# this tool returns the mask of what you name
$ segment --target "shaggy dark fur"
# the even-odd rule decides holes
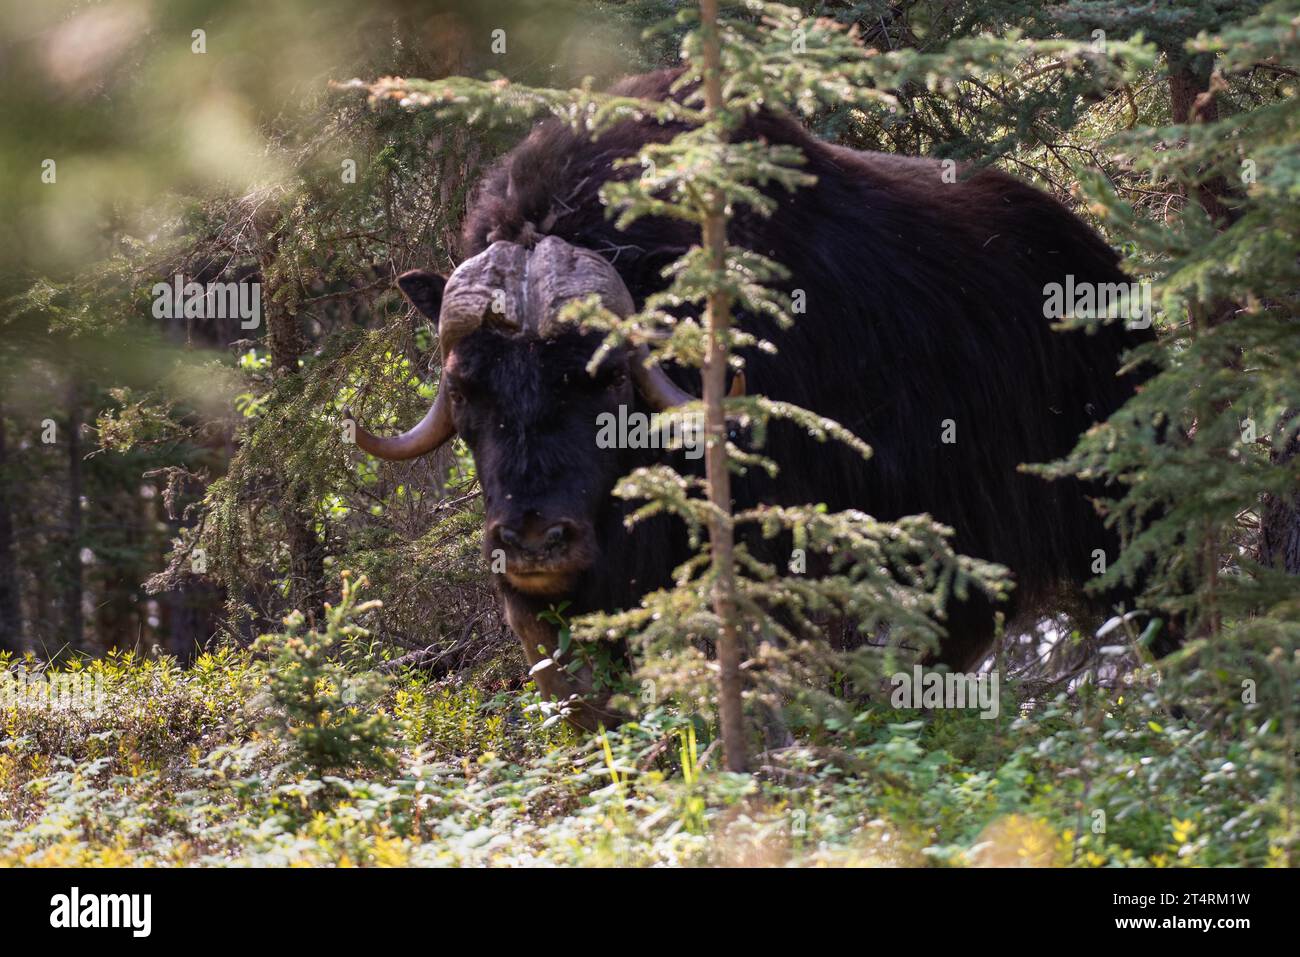
[[[1092,335],[1053,332],[1043,315],[1044,287],[1073,273],[1076,282],[1127,282],[1110,247],[1056,200],[1002,173],[984,169],[945,184],[938,161],[856,152],[819,141],[789,117],[765,114],[753,119],[744,134],[800,147],[817,185],[783,196],[778,212],[766,219],[743,213],[732,224],[730,240],[778,260],[792,272],[785,290],[804,290],[808,310],[787,333],[746,315],[739,322],[777,343],[780,355],[747,355],[748,390],[798,404],[842,422],[872,445],[876,456],[866,463],[839,447],[816,444],[789,427],[774,429],[767,449],[783,467],[775,483],[751,479],[736,486],[738,505],[757,500],[862,508],[884,519],[925,511],[955,528],[958,551],[1008,565],[1016,576],[1015,604],[1024,611],[1065,587],[1075,592],[1089,577],[1094,548],[1115,559],[1116,545],[1076,482],[1050,482],[1017,473],[1020,463],[1047,462],[1071,450],[1081,432],[1125,403],[1136,383],[1118,375],[1120,353],[1148,336],[1113,324]],[[596,193],[614,173],[612,163],[648,141],[667,140],[677,131],[647,123],[622,125],[592,143],[555,121],[541,124],[485,178],[470,209],[464,232],[466,256],[497,240],[526,241],[534,234],[549,234],[599,252],[617,268],[637,302],[666,284],[659,273],[696,239],[685,224],[646,219],[618,232]],[[664,578],[682,556],[679,538],[665,526],[626,533],[621,526],[623,506],[610,500],[606,489],[585,490],[597,497],[599,561],[580,586],[573,611],[628,605]],[[479,462],[490,491],[561,482],[588,486],[594,479],[567,437],[545,448],[521,431],[515,446],[498,446],[491,467]],[[950,633],[943,656],[954,667],[970,666],[989,647],[991,610],[978,601],[950,610]],[[503,367],[490,374],[498,393],[513,394],[514,412],[539,428],[555,414],[555,388]],[[624,80],[614,91],[656,99],[666,95],[674,74],[661,72]],[[956,444],[939,441],[947,418],[956,422]]]

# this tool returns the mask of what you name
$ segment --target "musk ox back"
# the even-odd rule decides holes
[[[1098,548],[1113,558],[1117,546],[1077,482],[1050,482],[1018,472],[1020,464],[1049,461],[1068,452],[1084,430],[1125,403],[1136,383],[1119,372],[1119,355],[1148,335],[1114,323],[1092,333],[1054,331],[1043,304],[1050,284],[1127,283],[1112,249],[1056,200],[993,169],[952,177],[940,162],[852,151],[817,140],[791,117],[764,112],[750,119],[741,135],[799,147],[817,184],[785,195],[767,219],[739,209],[728,233],[731,242],[771,257],[790,270],[782,288],[805,307],[789,331],[767,318],[741,314],[739,325],[777,344],[779,353],[745,353],[747,389],[833,417],[869,442],[876,455],[866,463],[850,450],[816,442],[788,424],[773,423],[766,450],[783,466],[777,478],[750,474],[733,485],[737,505],[825,502],[831,509],[859,508],[884,519],[924,512],[955,528],[957,551],[1008,565],[1016,579],[1015,603],[1024,610],[1065,586],[1077,592],[1090,575]],[[445,370],[437,404],[421,424],[401,438],[379,439],[359,431],[361,448],[391,459],[419,454],[460,432],[475,456],[485,495],[485,550],[507,556],[507,571],[497,576],[508,619],[534,662],[555,639],[536,614],[564,598],[571,613],[631,606],[648,590],[663,585],[686,551],[681,532],[666,520],[627,532],[622,521],[631,506],[609,495],[616,478],[663,453],[597,448],[596,417],[621,405],[647,411],[664,407],[699,385],[690,370],[646,371],[636,353],[615,353],[590,377],[584,369],[600,337],[552,322],[563,299],[593,290],[624,313],[667,285],[661,271],[699,240],[691,225],[647,217],[619,231],[598,199],[602,183],[631,174],[614,163],[680,130],[648,121],[624,123],[593,141],[554,121],[542,123],[489,173],[475,193],[464,228],[465,261],[448,281],[419,270],[398,281],[417,308],[438,322]],[[992,608],[974,599],[948,609],[942,660],[966,668],[986,652],[992,635]],[[666,97],[675,74],[661,72],[624,80],[614,92],[652,98]],[[553,697],[584,691],[589,676],[550,676],[538,680]],[[590,726],[602,717],[602,701],[590,698],[573,720]],[[512,306],[496,315],[483,297],[503,288]]]

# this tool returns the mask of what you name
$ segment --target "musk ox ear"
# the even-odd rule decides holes
[[[404,273],[396,279],[398,287],[415,308],[424,316],[436,324],[439,315],[446,279],[430,271],[416,269]]]

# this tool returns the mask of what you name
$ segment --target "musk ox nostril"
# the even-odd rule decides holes
[[[569,520],[547,521],[538,513],[528,513],[521,523],[513,524],[495,522],[488,531],[488,540],[495,545],[509,550],[519,556],[548,557],[555,558],[565,552],[572,543],[578,540],[577,526]]]

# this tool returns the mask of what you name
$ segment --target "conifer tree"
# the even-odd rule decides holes
[[[1118,140],[1151,188],[1174,189],[1187,200],[1168,221],[1152,221],[1095,174],[1082,180],[1107,227],[1140,251],[1140,267],[1150,276],[1168,333],[1135,359],[1152,362],[1159,371],[1130,405],[1084,438],[1074,455],[1051,473],[1103,476],[1123,485],[1128,494],[1108,507],[1127,547],[1110,575],[1134,580],[1145,574],[1151,596],[1170,615],[1186,616],[1194,635],[1219,641],[1229,622],[1244,622],[1232,640],[1245,641],[1246,632],[1272,632],[1294,650],[1298,625],[1296,493],[1300,486],[1300,463],[1294,453],[1300,421],[1300,327],[1295,320],[1300,271],[1295,254],[1300,227],[1296,204],[1299,109],[1295,96],[1299,4],[1280,1],[1218,32],[1185,37],[1175,55],[1204,64],[1205,88],[1188,108],[1171,103],[1171,125],[1126,133]],[[1271,76],[1281,95],[1259,109],[1241,110],[1229,84],[1249,74]]]
[[[718,718],[728,769],[746,770],[750,727],[744,711],[771,716],[793,701],[819,709],[845,707],[827,692],[832,671],[848,672],[866,689],[880,676],[878,648],[851,654],[830,651],[818,627],[828,617],[841,617],[869,636],[888,624],[891,642],[926,649],[937,647],[944,604],[976,587],[996,596],[1006,586],[999,567],[956,555],[948,543],[950,530],[921,515],[884,523],[860,512],[831,513],[819,505],[733,509],[729,477],[753,467],[775,475],[781,464],[762,448],[771,420],[787,419],[819,439],[846,442],[867,457],[870,449],[843,427],[812,412],[759,396],[725,396],[728,369],[744,372],[737,350],[750,346],[776,351],[777,344],[755,340],[733,316],[762,314],[791,325],[791,303],[772,285],[787,274],[779,262],[727,241],[727,223],[742,209],[770,216],[778,198],[812,182],[796,149],[737,137],[743,121],[759,109],[785,109],[810,117],[831,104],[889,102],[877,88],[873,57],[848,30],[784,5],[751,3],[720,12],[715,2],[704,0],[698,10],[679,11],[674,25],[684,28],[677,103],[642,102],[583,89],[571,92],[521,87],[501,79],[430,82],[389,78],[369,86],[372,98],[479,120],[517,120],[551,113],[594,135],[619,120],[638,115],[686,122],[688,128],[667,143],[651,144],[622,163],[642,170],[639,178],[607,182],[601,197],[623,227],[644,215],[666,216],[696,225],[700,242],[663,271],[668,288],[649,297],[640,312],[620,320],[593,300],[570,305],[569,317],[607,334],[591,361],[593,370],[608,349],[625,342],[647,347],[654,361],[670,360],[703,370],[704,400],[675,410],[681,416],[704,415],[706,477],[683,476],[666,464],[638,470],[617,485],[614,494],[640,503],[631,523],[665,512],[684,522],[697,553],[675,572],[676,587],[647,595],[637,609],[587,616],[573,624],[573,634],[590,642],[625,638],[642,653],[640,678]],[[799,549],[825,558],[829,573],[814,577],[782,569],[752,553],[734,534],[743,525],[770,539],[789,535]],[[728,438],[737,429],[753,437],[750,449]],[[710,663],[700,645],[714,648],[716,660]]]

